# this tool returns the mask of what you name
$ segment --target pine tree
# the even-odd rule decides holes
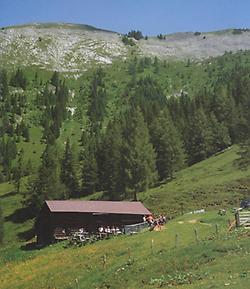
[[[150,128],[152,141],[156,152],[157,157],[156,160],[156,164],[160,180],[162,180],[173,177],[173,173],[184,166],[185,160],[185,154],[183,149],[183,145],[181,141],[177,131],[174,126],[168,114],[161,113],[159,117],[155,119]]]
[[[189,166],[204,159],[210,154],[212,150],[211,146],[213,138],[211,128],[209,124],[208,120],[203,110],[199,108],[195,113],[193,117],[186,123],[185,130],[185,148],[188,155],[188,160]]]
[[[76,165],[72,150],[69,139],[67,139],[64,155],[61,164],[61,179],[62,183],[64,183],[67,188],[69,192],[69,195],[73,197],[77,195],[78,189],[78,183]]]
[[[96,156],[97,152],[97,140],[93,132],[91,133],[86,133],[84,138],[83,139],[84,143],[83,144],[83,148],[81,152],[82,171],[81,180],[82,185],[82,189],[85,194],[87,194],[95,192],[98,186],[98,168]]]
[[[28,141],[29,143],[30,139],[29,128],[26,126],[24,126],[23,130],[22,135],[27,143]]]
[[[137,197],[136,192],[142,191],[147,189],[154,184],[157,178],[156,167],[156,157],[155,152],[151,143],[150,144],[148,128],[143,118],[142,113],[138,107],[136,109],[127,115],[126,127],[124,133],[124,138],[123,159],[126,187],[128,192],[131,191],[134,193],[134,198],[136,201]]]
[[[12,77],[10,81],[10,85],[16,87],[20,87],[25,90],[27,85],[27,80],[23,72],[19,67],[18,69]]]
[[[240,147],[240,149],[238,153],[239,157],[237,160],[238,165],[243,169],[247,169],[250,165],[250,138],[241,142]]]
[[[231,144],[231,139],[228,130],[227,126],[223,123],[219,123],[216,117],[213,113],[211,113],[209,121],[212,133],[212,140],[211,147],[212,149],[211,154],[222,150],[226,148]]]
[[[240,149],[238,153],[239,157],[237,161],[239,166],[243,169],[247,169],[250,165],[250,116],[249,114],[246,120],[247,126],[245,130],[245,135],[243,139],[240,144]],[[249,105],[250,107],[250,102]]]
[[[7,74],[6,70],[2,70],[0,73],[0,101],[5,101],[8,97],[9,93],[8,82]]]
[[[58,71],[54,71],[54,72],[51,78],[51,84],[55,86],[56,87],[58,87],[60,82],[59,76],[59,72]]]
[[[95,72],[92,79],[90,87],[90,94],[89,99],[90,103],[89,107],[88,112],[89,119],[92,127],[92,130],[96,132],[96,133],[101,129],[101,125],[105,115],[106,109],[106,101],[107,101],[105,85],[103,80],[104,76],[104,71],[100,68],[98,68]]]
[[[42,158],[42,162],[40,167],[36,178],[30,177],[28,183],[26,192],[24,196],[25,198],[25,204],[35,212],[39,211],[42,205],[45,200],[54,199],[63,199],[67,196],[65,187],[61,184],[60,177],[60,161],[59,156],[58,149],[56,144],[52,145],[47,145],[43,153]]]
[[[124,187],[122,175],[122,152],[123,142],[121,126],[120,122],[114,121],[115,122],[110,122],[107,128],[105,136],[103,138],[102,143],[99,149],[98,156],[98,166],[99,168],[102,187],[107,194],[110,199],[114,200],[118,200],[122,192],[124,192]]]
[[[17,166],[14,172],[13,177],[16,190],[17,193],[19,194],[20,191],[21,179],[23,175],[23,156],[24,152],[23,149],[22,149],[19,154],[19,157],[17,162]]]

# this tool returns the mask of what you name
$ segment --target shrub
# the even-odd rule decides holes
[[[125,45],[134,46],[135,45],[134,41],[132,39],[128,38],[129,37],[125,35],[122,37],[122,41]]]

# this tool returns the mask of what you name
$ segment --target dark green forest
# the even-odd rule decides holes
[[[79,198],[100,191],[104,192],[104,198],[112,200],[137,199],[137,193],[173,179],[176,171],[196,163],[224,150],[233,144],[241,144],[241,160],[244,167],[249,161],[250,112],[250,52],[241,52],[234,54],[229,52],[220,57],[207,59],[201,62],[188,60],[184,62],[178,62],[132,56],[123,62],[115,61],[112,65],[93,68],[77,79],[68,78],[57,72],[51,73],[32,68],[18,69],[14,71],[4,70],[0,72],[0,182],[14,182],[17,193],[24,194],[26,206],[37,212],[45,199]]]

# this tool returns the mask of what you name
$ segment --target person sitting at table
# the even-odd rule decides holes
[[[116,231],[114,226],[112,226],[111,229],[111,233],[114,234],[115,234]]]
[[[102,227],[101,225],[98,229],[99,233],[103,233],[104,231],[103,225]]]
[[[117,234],[121,234],[121,232],[118,226],[115,228],[115,233]]]

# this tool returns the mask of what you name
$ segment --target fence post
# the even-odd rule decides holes
[[[75,280],[76,286],[77,289],[79,288],[79,285],[77,277]]]
[[[102,259],[103,263],[103,269],[104,269],[107,262],[107,258],[106,254],[104,254]]]
[[[196,228],[195,231],[194,229],[196,242],[197,244],[199,241],[198,236],[198,232]]]
[[[218,239],[218,234],[219,236],[218,231],[218,224],[215,224],[215,225],[216,238]]]
[[[236,226],[237,227],[241,226],[240,225],[239,211],[238,209],[235,214]]]
[[[175,248],[179,247],[178,246],[178,243],[179,239],[178,241],[179,238],[177,233],[175,236]]]
[[[128,251],[128,256],[130,260],[131,258],[131,250],[129,246]]]
[[[153,256],[154,252],[154,247],[153,249],[154,245],[154,240],[152,238],[151,243],[151,253]]]

